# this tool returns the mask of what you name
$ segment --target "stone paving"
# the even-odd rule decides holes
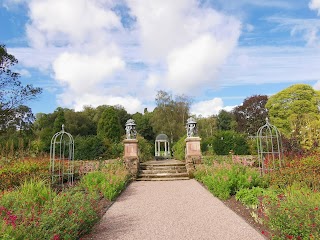
[[[245,221],[216,198],[195,180],[183,180],[185,181],[133,182],[128,187],[108,210],[101,220],[96,226],[91,234],[82,239],[84,240],[95,239],[116,239],[127,240],[140,239],[161,240],[165,239],[176,240],[196,240],[200,239],[221,240],[253,240],[266,239]]]

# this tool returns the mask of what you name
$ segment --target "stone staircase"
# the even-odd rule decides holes
[[[188,180],[189,178],[186,167],[184,162],[179,161],[171,159],[167,160],[165,160],[151,161],[143,163],[140,164],[140,169],[137,181],[162,181],[183,180]]]

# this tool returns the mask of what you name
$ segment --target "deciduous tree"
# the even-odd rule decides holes
[[[27,107],[20,107],[28,101],[34,99],[41,93],[41,89],[34,87],[31,85],[23,85],[19,79],[20,75],[10,69],[19,62],[13,55],[8,53],[6,48],[4,45],[0,45],[0,131],[4,133],[12,122],[18,122],[22,123],[26,119],[24,114],[19,114],[19,111],[23,109],[27,111]],[[31,113],[30,108],[28,108],[28,116]],[[26,120],[29,121],[30,117]]]
[[[268,100],[268,96],[264,95],[255,95],[245,99],[242,105],[235,107],[233,111],[234,116],[237,123],[237,131],[239,132],[246,133],[246,134],[254,136],[260,127],[264,125],[266,123],[265,121],[268,115],[268,112],[265,106]]]
[[[313,89],[310,85],[304,84],[297,84],[289,87],[270,97],[266,105],[269,112],[269,116],[272,124],[274,124],[281,132],[287,136],[289,136],[294,132],[300,132],[301,128],[305,127],[305,119],[313,120],[319,120],[320,94],[320,92]]]

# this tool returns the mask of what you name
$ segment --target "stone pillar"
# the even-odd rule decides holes
[[[138,140],[134,139],[126,139],[123,141],[124,145],[124,162],[127,168],[134,179],[138,176],[139,166],[138,147]]]
[[[188,137],[185,139],[186,143],[186,152],[185,154],[186,166],[189,176],[192,177],[196,166],[202,163],[202,157],[200,144],[201,138],[199,137]]]

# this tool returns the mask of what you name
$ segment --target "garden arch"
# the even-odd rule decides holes
[[[168,136],[165,134],[160,134],[156,137],[155,144],[155,158],[158,159],[166,159],[171,158],[171,156],[170,145]]]
[[[72,186],[74,179],[74,139],[70,133],[65,132],[63,124],[62,126],[62,130],[54,135],[51,140],[50,153],[50,169],[52,184],[60,184],[63,186],[64,182],[66,182]]]
[[[262,174],[266,173],[274,169],[279,169],[282,165],[283,158],[281,138],[280,132],[278,130],[275,126],[270,124],[268,118],[266,118],[266,124],[259,128],[257,132],[257,146],[259,162],[259,167]]]

